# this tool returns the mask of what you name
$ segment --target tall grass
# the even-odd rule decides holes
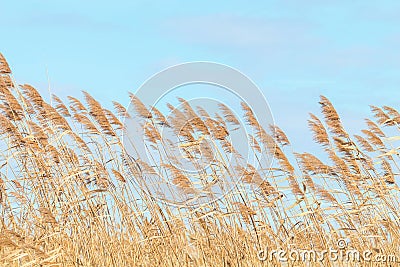
[[[275,259],[263,262],[257,257],[260,249],[313,249],[319,251],[329,248],[336,248],[338,239],[346,239],[349,248],[388,255],[399,255],[400,247],[399,208],[399,150],[398,146],[400,115],[394,108],[371,106],[372,119],[366,119],[366,128],[358,135],[351,136],[344,128],[337,112],[329,100],[322,96],[320,102],[322,117],[311,114],[308,124],[315,141],[321,148],[321,155],[293,152],[289,139],[277,125],[263,130],[249,106],[242,104],[244,116],[253,133],[244,142],[249,144],[252,156],[259,166],[252,166],[240,155],[229,137],[238,127],[239,121],[228,107],[220,105],[220,115],[210,116],[205,107],[195,108],[181,98],[180,109],[170,106],[171,114],[167,116],[154,108],[146,107],[134,94],[129,95],[136,114],[130,114],[120,103],[113,102],[115,112],[106,109],[88,93],[84,92],[84,101],[69,96],[66,103],[53,95],[53,106],[46,102],[34,87],[27,85],[16,85],[4,56],[0,55],[0,266],[271,266],[280,263]],[[155,158],[152,164],[127,152],[124,119],[136,120],[144,129],[147,148]],[[161,191],[167,188],[174,192],[173,198],[187,200],[175,205],[159,200],[162,193],[147,188],[151,181],[170,181],[166,187],[159,186]],[[172,151],[177,147],[195,170],[188,174],[179,168],[181,159]],[[228,185],[233,187],[217,199],[211,186],[222,188]],[[161,128],[172,132],[179,142],[172,145],[164,136]],[[211,163],[206,170],[199,160],[199,156]],[[338,266],[337,262],[326,260],[323,266]],[[305,262],[288,262],[289,266],[304,266]],[[272,153],[275,159],[272,164],[267,159]],[[361,264],[375,266],[376,262]]]

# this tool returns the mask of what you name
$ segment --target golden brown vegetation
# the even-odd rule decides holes
[[[105,108],[88,93],[84,93],[85,104],[75,97],[68,97],[68,104],[55,96],[50,106],[31,85],[17,85],[12,79],[10,68],[0,53],[0,124],[1,144],[0,169],[0,266],[271,266],[280,263],[275,260],[262,262],[257,257],[259,249],[314,249],[318,251],[337,247],[336,241],[342,238],[347,240],[349,249],[366,250],[387,255],[399,255],[400,249],[398,166],[399,148],[395,146],[399,138],[400,113],[390,107],[371,107],[375,120],[366,120],[366,128],[360,135],[350,136],[343,127],[339,116],[328,99],[321,96],[322,120],[311,113],[308,123],[316,143],[320,144],[323,152],[320,157],[307,153],[293,153],[288,138],[280,128],[262,129],[249,106],[242,104],[246,120],[255,133],[248,138],[252,155],[260,161],[257,168],[245,162],[230,141],[228,136],[240,125],[238,120],[228,107],[220,105],[221,114],[210,117],[203,108],[193,109],[187,101],[180,99],[182,110],[171,107],[172,115],[166,118],[159,110],[146,107],[134,94],[130,95],[136,114],[130,114],[121,104],[114,102],[115,114]],[[169,205],[146,193],[146,179],[153,176],[161,176],[178,188],[180,194],[196,196],[195,182],[200,181],[209,201],[203,201],[201,205]],[[128,155],[121,139],[124,133],[123,117],[140,120],[151,149],[158,152],[159,164],[154,167]],[[198,169],[190,177],[175,166],[179,160],[169,150],[168,140],[164,140],[160,127],[170,127],[181,140],[179,146]],[[230,177],[240,177],[240,181],[224,196],[216,201],[207,186],[211,177],[213,183],[222,183]],[[207,172],[195,159],[200,152],[212,163]],[[272,165],[265,161],[266,154],[273,154],[276,159]],[[324,266],[337,266],[335,262],[323,261]],[[307,265],[302,262],[290,262],[288,266]],[[226,157],[232,157],[235,164],[227,164]],[[374,267],[377,262],[367,263]]]

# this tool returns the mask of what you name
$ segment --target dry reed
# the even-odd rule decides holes
[[[0,265],[5,266],[270,266],[281,264],[275,259],[263,262],[257,258],[259,249],[319,249],[336,248],[336,241],[342,238],[347,240],[349,248],[387,255],[400,255],[399,194],[399,113],[392,107],[371,107],[374,119],[366,119],[366,128],[353,138],[344,128],[337,111],[326,97],[320,97],[323,120],[312,114],[308,123],[314,139],[323,149],[319,156],[308,153],[293,153],[288,137],[277,125],[263,130],[250,106],[242,104],[245,120],[255,133],[248,136],[249,149],[259,161],[260,169],[245,162],[228,137],[241,125],[235,114],[225,105],[220,105],[220,113],[210,116],[203,107],[193,108],[183,99],[179,99],[181,108],[169,106],[171,113],[168,117],[153,107],[146,107],[135,95],[129,94],[136,114],[131,114],[119,103],[113,102],[116,114],[106,109],[88,93],[84,92],[85,103],[71,96],[68,107],[58,96],[53,96],[55,107],[49,105],[32,85],[14,85],[8,64],[0,53],[0,126],[1,144],[0,167]],[[122,139],[125,129],[121,118],[130,118],[140,121],[146,136],[146,144],[155,158],[152,165],[128,153]],[[174,153],[163,133],[163,127],[170,129],[177,137],[178,143],[172,145],[182,149],[184,157],[194,170],[188,173],[178,167],[182,159]],[[160,184],[166,181],[167,188],[174,190],[173,198],[188,197],[187,205],[174,206],[158,200],[166,188]],[[234,177],[241,177],[225,195],[217,197],[213,188],[225,189]],[[262,160],[266,154],[273,154],[276,160],[270,165]],[[321,265],[337,267],[337,263],[326,259]],[[310,266],[305,262],[290,262],[288,266]],[[150,181],[157,181],[157,192],[149,188]],[[205,169],[198,157],[203,157],[210,165]],[[377,262],[363,262],[361,266],[376,266]]]

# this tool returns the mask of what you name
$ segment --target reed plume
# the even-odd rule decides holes
[[[101,103],[85,91],[82,98],[69,96],[65,105],[61,98],[52,95],[54,105],[47,103],[40,90],[26,84],[15,84],[9,65],[0,53],[0,266],[276,266],[281,263],[275,258],[264,262],[259,260],[259,248],[266,247],[271,250],[310,249],[336,249],[338,239],[344,239],[351,249],[362,251],[369,250],[375,255],[399,255],[400,240],[399,207],[399,114],[396,108],[371,106],[372,117],[365,120],[367,128],[352,136],[347,132],[337,111],[327,97],[320,97],[322,120],[312,113],[307,123],[314,141],[322,147],[321,153],[296,152],[296,138],[289,139],[286,133],[275,124],[264,129],[250,106],[241,102],[242,110],[234,110],[224,104],[219,105],[219,113],[213,114],[205,106],[192,108],[189,102],[181,98],[177,107],[167,104],[168,114],[154,107],[146,107],[136,95],[129,94],[134,115],[118,102]],[[130,118],[143,127],[145,155],[129,151],[128,144],[138,145],[126,134],[124,119]],[[339,263],[326,257],[321,263],[287,260],[289,266],[335,266]],[[350,262],[348,266],[376,266],[377,262],[364,262]],[[237,129],[246,130],[239,143],[233,141]],[[397,265],[400,259],[388,257],[387,265]],[[241,155],[244,146],[248,146],[248,155]]]

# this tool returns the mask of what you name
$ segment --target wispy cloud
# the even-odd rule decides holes
[[[99,18],[93,18],[87,15],[83,15],[78,13],[68,12],[41,12],[28,15],[18,19],[14,25],[18,27],[22,26],[26,27],[41,28],[71,29],[75,29],[93,31],[104,31],[119,30],[125,27],[121,24],[116,23],[113,21],[100,20]]]
[[[384,32],[380,30],[387,21],[371,22],[370,28],[360,27],[364,24],[348,25],[344,22],[338,21],[337,25],[327,24],[320,18],[284,18],[276,19],[256,18],[249,16],[236,16],[229,14],[215,14],[211,15],[184,17],[174,17],[165,21],[161,34],[178,42],[196,46],[208,47],[226,52],[235,52],[240,56],[247,56],[256,57],[273,63],[274,67],[285,66],[289,69],[303,63],[311,67],[326,69],[329,73],[336,73],[346,69],[362,69],[386,65],[394,62],[390,58],[399,58],[398,49],[387,39],[393,35],[392,31]],[[353,21],[365,20],[369,13],[373,11],[366,7],[361,15],[357,14]]]
[[[242,16],[238,16],[219,14],[221,15],[212,15],[192,17],[181,17],[169,19],[165,23],[164,29],[168,34],[192,43],[209,44],[223,46],[233,46],[242,47],[255,46],[259,47],[269,45],[281,45],[286,46],[288,42],[306,45],[313,43],[317,43],[321,41],[310,33],[312,27],[309,23],[302,21],[295,21],[275,19],[259,19]]]

